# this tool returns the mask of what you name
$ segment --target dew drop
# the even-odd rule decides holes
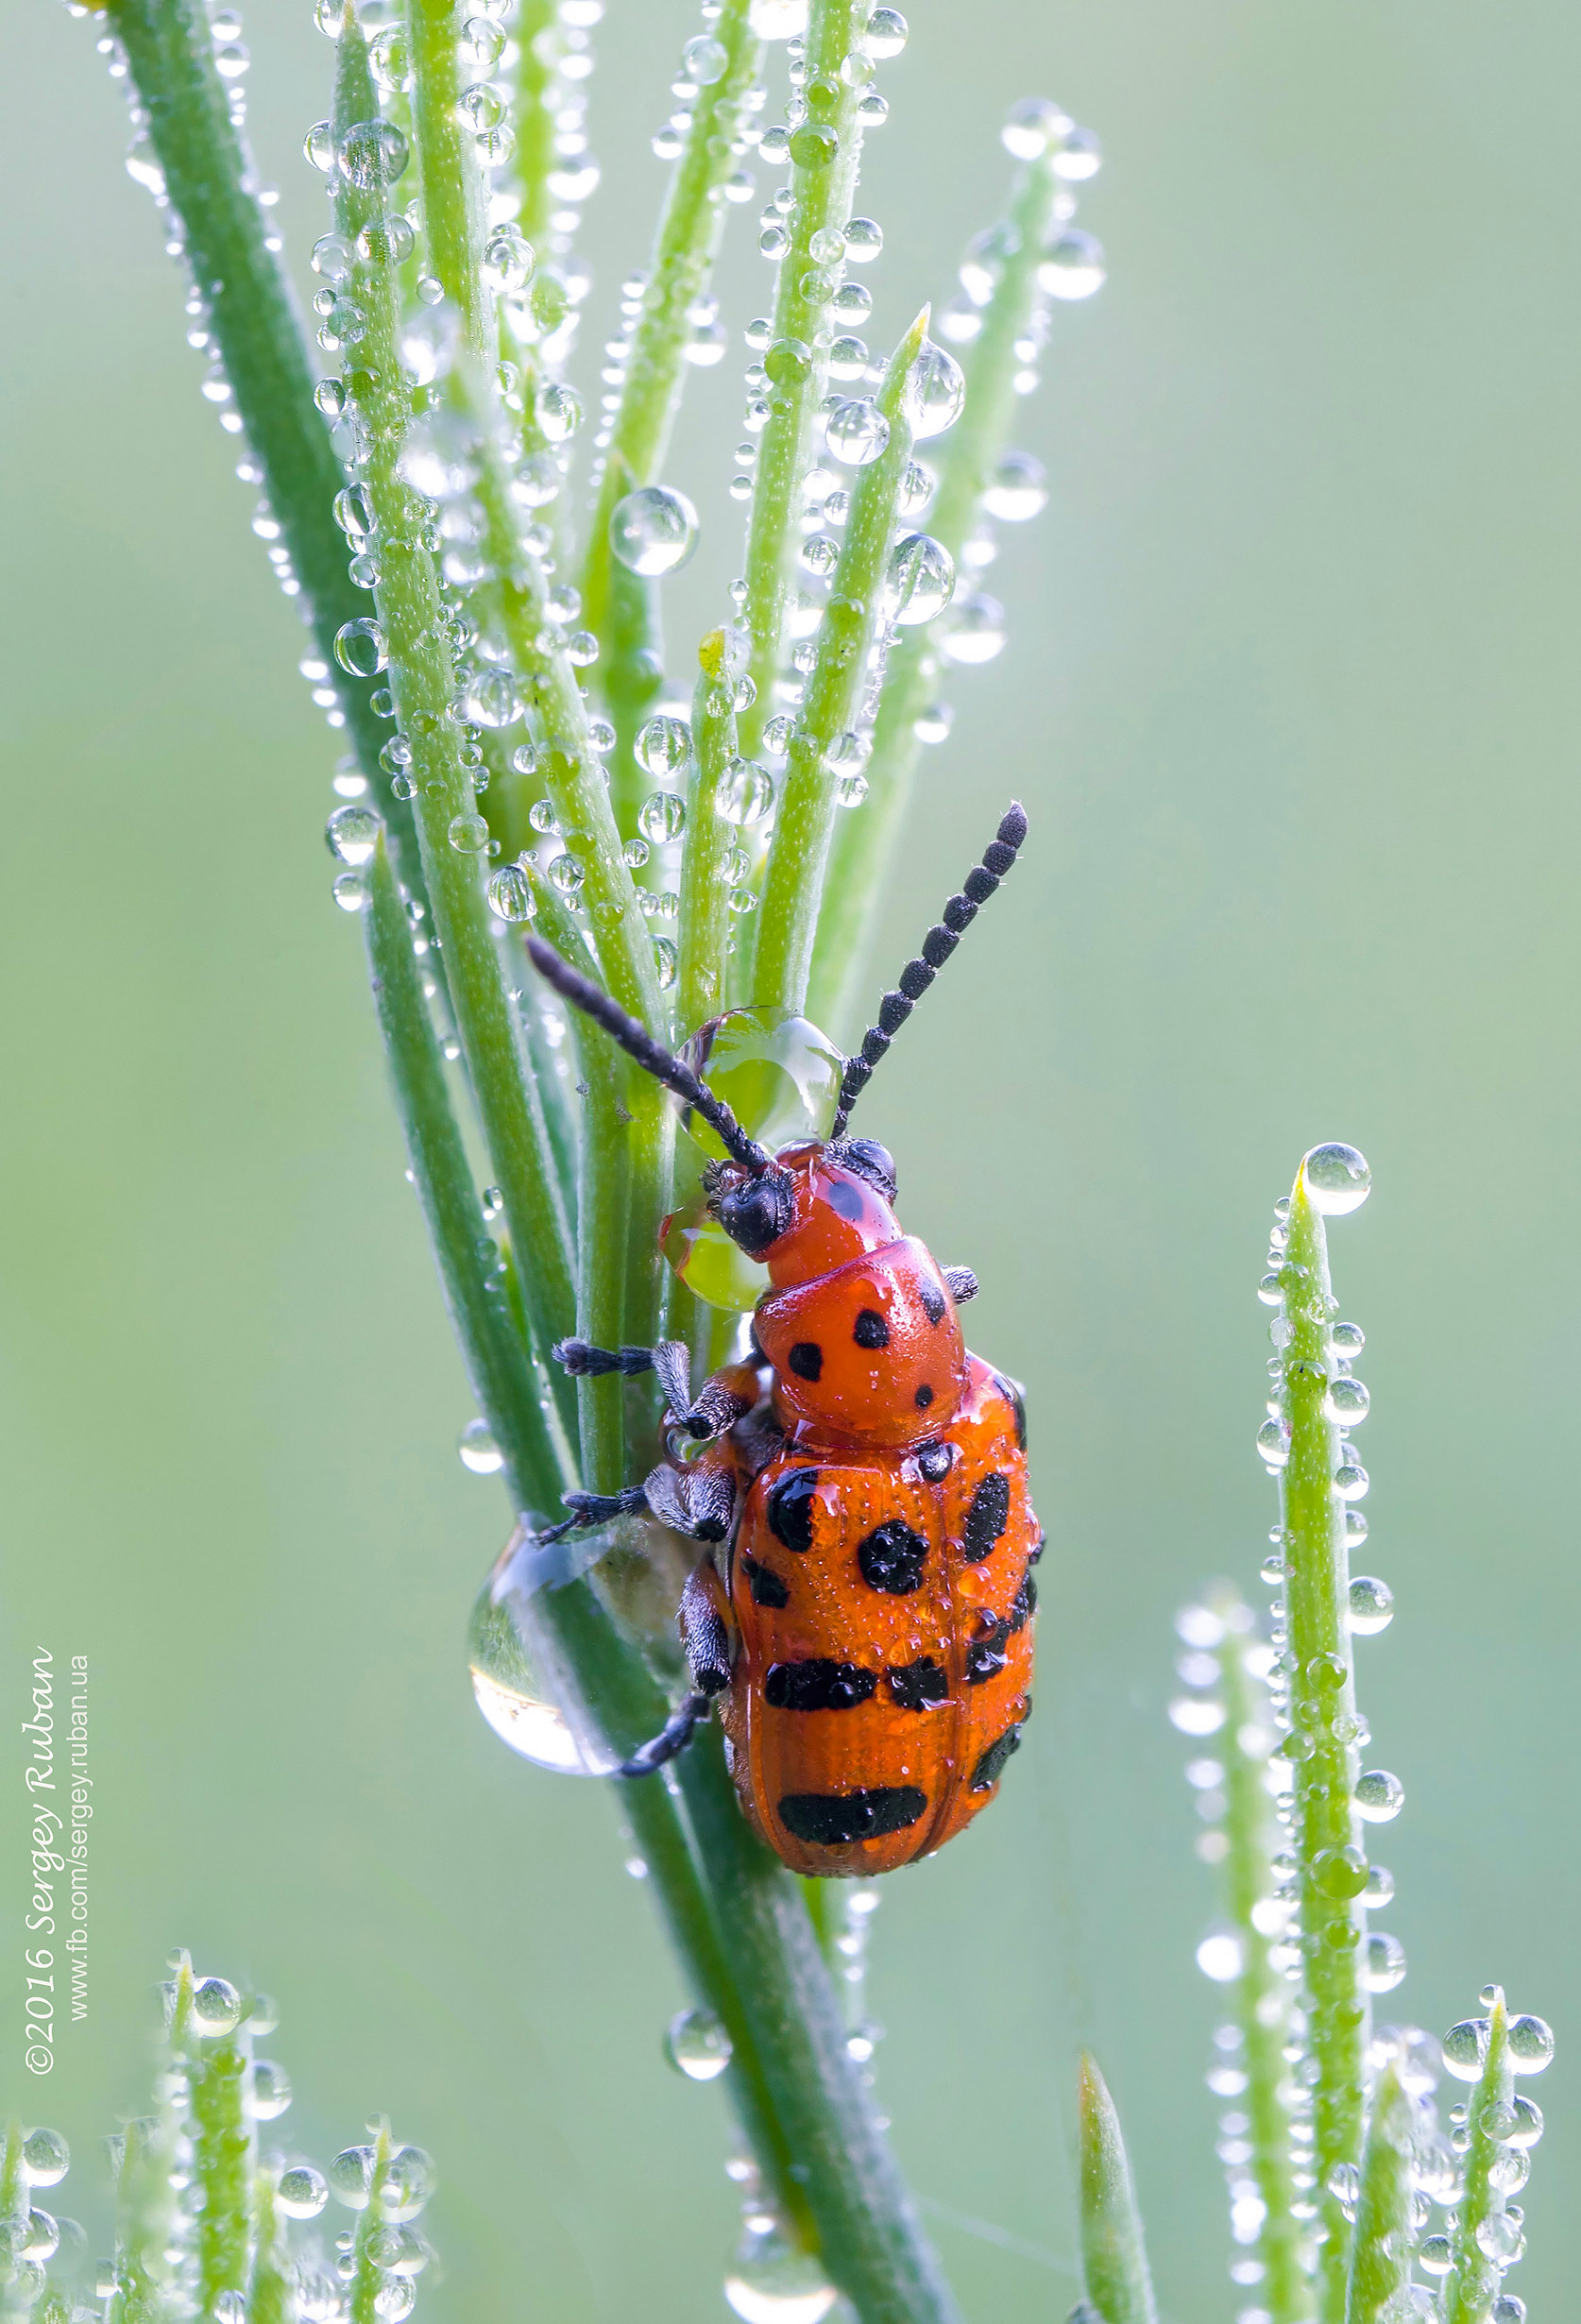
[[[684,830],[686,818],[685,803],[676,793],[655,790],[641,804],[638,817],[639,831],[654,845],[664,844],[678,839]]]
[[[484,853],[489,846],[490,835],[486,821],[480,815],[464,813],[452,818],[448,828],[449,845],[460,855],[476,856]]]
[[[916,440],[926,440],[949,429],[964,407],[966,391],[964,374],[953,356],[930,340],[926,339],[908,372],[904,387],[905,407]]]
[[[55,2186],[66,2176],[70,2166],[70,2151],[66,2141],[58,2131],[45,2128],[38,2128],[27,2132],[23,2144],[23,2159],[27,2181],[30,2185],[43,2187]]]
[[[1361,1351],[1365,1345],[1365,1334],[1361,1327],[1352,1322],[1337,1322],[1333,1328],[1331,1335],[1332,1346],[1339,1356],[1350,1358]]]
[[[1374,1577],[1357,1576],[1351,1581],[1349,1592],[1350,1621],[1352,1632],[1360,1636],[1372,1636],[1381,1632],[1393,1620],[1393,1593],[1386,1583]]]
[[[678,974],[678,952],[675,943],[666,937],[655,935],[651,940],[654,953],[656,981],[660,990],[668,990],[673,987]]]
[[[925,533],[911,533],[898,537],[887,562],[882,602],[891,619],[900,626],[915,626],[930,621],[948,605],[955,587],[955,564],[943,544]]]
[[[329,2197],[329,2183],[319,2171],[310,2165],[295,2165],[282,2172],[277,2191],[277,2205],[289,2218],[305,2219],[315,2217],[324,2208]]]
[[[1051,141],[1070,126],[1068,119],[1056,105],[1045,98],[1029,97],[1018,101],[1012,107],[1001,133],[1002,145],[1015,159],[1034,161],[1046,153]]]
[[[1215,1982],[1229,1983],[1239,1977],[1244,1968],[1243,1942],[1238,1932],[1231,1929],[1219,1929],[1212,1932],[1201,1941],[1196,1950],[1196,1961],[1201,1973]]]
[[[576,895],[584,884],[585,867],[580,857],[567,850],[555,857],[548,866],[547,875],[552,884],[561,895],[569,897]]]
[[[258,2120],[267,2121],[277,2119],[289,2109],[292,2099],[291,2084],[284,2068],[273,2061],[260,2060],[254,2062],[252,2069],[251,2112]]]
[[[773,2231],[765,2235],[750,2237],[723,2283],[725,2300],[743,2324],[819,2324],[835,2303],[837,2292],[825,2280],[815,2260]]]
[[[1347,1460],[1334,1471],[1334,1491],[1342,1501],[1354,1501],[1365,1497],[1369,1487],[1368,1472],[1357,1463]]]
[[[843,399],[829,415],[826,428],[826,442],[832,457],[852,467],[866,466],[880,455],[889,442],[890,424],[871,398]]]
[[[1508,2048],[1514,2071],[1519,2075],[1530,2075],[1543,2072],[1552,2061],[1555,2052],[1555,2040],[1551,2027],[1537,2016],[1522,2015],[1511,2019],[1508,2028]]]
[[[660,778],[681,774],[690,763],[693,747],[692,732],[687,721],[673,716],[659,715],[648,720],[638,732],[635,742],[635,754],[638,763],[648,774]]]
[[[509,296],[518,294],[524,289],[534,271],[535,252],[518,227],[502,223],[492,230],[483,248],[481,271],[485,283],[498,294]]]
[[[346,622],[337,632],[333,643],[336,659],[350,675],[366,678],[375,675],[387,666],[388,657],[384,635],[378,622],[369,618]]]
[[[360,912],[367,902],[366,882],[359,872],[347,871],[338,875],[332,885],[332,895],[337,906],[348,913]]]
[[[1314,1208],[1326,1215],[1344,1215],[1357,1209],[1367,1198],[1370,1188],[1370,1169],[1362,1156],[1354,1147],[1336,1142],[1314,1147],[1304,1156],[1302,1165],[1308,1195]]]
[[[1089,297],[1100,288],[1107,275],[1102,245],[1092,235],[1077,228],[1067,228],[1051,242],[1038,271],[1038,282],[1046,295],[1064,301],[1078,301]]]
[[[457,1451],[463,1465],[472,1473],[484,1475],[497,1474],[503,1468],[503,1455],[485,1421],[479,1417],[468,1421],[460,1432],[457,1442]]]
[[[376,2148],[368,2144],[343,2148],[331,2162],[328,2176],[330,2188],[341,2202],[354,2210],[366,2210],[371,2197],[373,2168],[376,2157]]]
[[[720,809],[725,820],[734,825],[745,826],[760,821],[769,810],[774,799],[774,781],[769,770],[757,761],[738,757],[729,766],[720,796]]]
[[[1255,1440],[1257,1452],[1270,1466],[1283,1467],[1288,1462],[1290,1450],[1290,1425],[1283,1419],[1269,1416],[1259,1428]]]
[[[883,247],[883,233],[876,222],[867,216],[852,217],[844,230],[843,242],[846,258],[855,263],[868,263],[876,259]]]
[[[689,2079],[702,2082],[714,2080],[727,2069],[733,2055],[733,2044],[722,2021],[710,2010],[695,2009],[679,2012],[669,2024],[665,2038],[666,2052],[672,2063]]]
[[[333,856],[344,864],[355,868],[366,865],[375,854],[382,827],[381,819],[373,810],[364,806],[347,805],[334,810],[328,820],[325,829],[326,842]]]
[[[1376,1770],[1364,1773],[1357,1780],[1353,1794],[1358,1811],[1365,1821],[1375,1823],[1388,1822],[1399,1814],[1404,1800],[1404,1789],[1399,1778],[1388,1771]]]
[[[888,7],[874,8],[869,18],[863,42],[867,55],[876,60],[885,60],[898,55],[905,45],[910,33],[907,20],[900,10]]]
[[[242,2016],[242,2000],[237,1989],[227,1980],[219,1977],[207,1977],[196,1984],[192,1994],[192,2013],[195,2026],[199,2034],[207,2038],[218,2037],[234,2029]]]
[[[985,592],[973,592],[953,603],[948,624],[940,638],[940,648],[945,659],[960,666],[978,666],[991,661],[1002,651],[1005,641],[1005,620],[1003,605]]]
[[[696,548],[699,531],[696,510],[685,495],[664,486],[647,486],[627,495],[615,505],[609,523],[610,546],[615,556],[627,569],[644,578],[657,578],[678,570],[688,562]]]
[[[484,667],[469,678],[462,694],[462,703],[468,722],[490,731],[496,731],[510,725],[521,715],[522,702],[516,681],[510,670],[498,667]]]
[[[1406,1973],[1406,1959],[1403,1947],[1396,1938],[1382,1931],[1373,1931],[1368,1936],[1364,1971],[1364,1981],[1370,1992],[1380,1993],[1391,1992],[1403,1980]]]
[[[1366,1418],[1369,1409],[1369,1393],[1361,1382],[1348,1376],[1340,1376],[1331,1383],[1325,1399],[1324,1409],[1327,1416],[1346,1427],[1353,1427]]]
[[[1046,473],[1043,464],[1031,454],[1012,450],[1001,455],[983,492],[982,504],[986,513],[1002,522],[1023,522],[1038,515],[1048,500]]]
[[[354,189],[364,192],[381,192],[394,185],[404,173],[408,161],[408,145],[404,134],[394,123],[375,118],[349,127],[335,151],[340,173]]]

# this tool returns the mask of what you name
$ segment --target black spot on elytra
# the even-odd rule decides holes
[[[920,1448],[917,1454],[919,1471],[926,1481],[936,1484],[942,1482],[948,1473],[955,1456],[955,1447],[945,1442],[932,1442]]]
[[[790,1594],[787,1585],[779,1575],[750,1555],[742,1555],[741,1568],[747,1579],[754,1603],[760,1606],[776,1609],[783,1608],[789,1603]]]
[[[787,1548],[801,1554],[811,1547],[818,1470],[812,1467],[797,1467],[778,1480],[768,1495],[766,1512],[770,1532]]]
[[[764,1677],[764,1699],[771,1706],[800,1712],[850,1708],[872,1698],[877,1684],[876,1671],[824,1658],[808,1658],[804,1660],[772,1664]]]
[[[925,1383],[915,1390],[914,1400],[915,1406],[920,1410],[926,1410],[934,1400],[935,1392],[932,1386]]]
[[[777,1803],[780,1819],[793,1837],[810,1844],[831,1847],[885,1836],[910,1828],[921,1819],[928,1807],[926,1794],[914,1786],[896,1786],[859,1790],[845,1794],[788,1794]]]
[[[919,1285],[919,1296],[929,1324],[936,1326],[944,1319],[947,1307],[946,1295],[934,1283],[924,1276]]]
[[[923,1537],[902,1520],[890,1518],[879,1525],[858,1546],[858,1564],[864,1579],[872,1587],[892,1594],[908,1594],[919,1588],[928,1547]]]
[[[1021,1737],[1019,1725],[1012,1725],[982,1754],[970,1780],[969,1789],[973,1793],[990,1790],[999,1778],[1010,1756],[1020,1748]]]
[[[1018,1383],[1001,1374],[995,1374],[994,1383],[1012,1406],[1017,1446],[1024,1452],[1027,1448],[1027,1422],[1024,1394]]]
[[[995,1676],[1004,1670],[1006,1662],[1006,1647],[1013,1624],[1008,1620],[999,1620],[985,1614],[978,1636],[968,1642],[965,1654],[964,1679],[967,1685],[978,1685]]]
[[[944,1701],[948,1691],[947,1675],[939,1663],[931,1657],[924,1656],[905,1666],[890,1669],[884,1676],[896,1705],[906,1709],[921,1712]]]
[[[1010,1626],[1012,1633],[1020,1632],[1036,1611],[1038,1600],[1036,1584],[1028,1563],[1011,1610]]]
[[[853,1338],[858,1347],[871,1350],[886,1349],[890,1343],[889,1326],[883,1315],[872,1309],[863,1309],[858,1315],[853,1331]]]
[[[975,1491],[964,1520],[962,1554],[967,1563],[977,1563],[986,1558],[1002,1536],[1008,1524],[1011,1491],[1009,1477],[1002,1472],[993,1472],[979,1480]]]
[[[803,1342],[793,1344],[789,1350],[788,1363],[790,1370],[798,1377],[811,1383],[816,1383],[822,1374],[823,1351],[819,1343]]]
[[[841,1216],[852,1222],[859,1221],[863,1215],[864,1204],[859,1191],[839,1179],[831,1179],[827,1183],[828,1191],[827,1197],[831,1208]]]

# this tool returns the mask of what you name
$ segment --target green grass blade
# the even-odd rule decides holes
[[[1139,2214],[1117,2113],[1096,2061],[1084,2052],[1079,2063],[1080,2219],[1082,2278],[1085,2299],[1103,2324],[1157,2324],[1157,2312]]]
[[[1392,2066],[1382,2073],[1373,2097],[1371,2116],[1361,2165],[1355,2224],[1352,2237],[1345,2324],[1380,2324],[1407,2273],[1410,2242],[1411,2127],[1409,2107]]]

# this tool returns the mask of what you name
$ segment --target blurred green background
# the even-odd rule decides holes
[[[878,958],[899,961],[1012,790],[1035,839],[1007,896],[897,1050],[867,1123],[901,1161],[906,1218],[947,1260],[981,1273],[976,1344],[1025,1378],[1051,1542],[1037,1719],[999,1804],[974,1834],[888,1889],[872,1956],[881,2093],[969,2316],[1059,2317],[1070,2248],[1072,2054],[1096,2047],[1127,2116],[1162,2292],[1177,2324],[1230,2316],[1213,2102],[1202,2088],[1216,1995],[1191,1963],[1214,1908],[1165,1721],[1173,1614],[1204,1575],[1257,1589],[1272,1493],[1254,1454],[1266,1216],[1303,1149],[1341,1135],[1368,1153],[1371,1202],[1334,1230],[1337,1287],[1368,1332],[1368,1566],[1397,1593],[1393,1629],[1360,1650],[1374,1762],[1396,1769],[1408,1806],[1384,1852],[1411,1975],[1385,2010],[1438,2030],[1494,1976],[1557,2026],[1530,2198],[1534,2320],[1572,2277],[1566,2213],[1580,2157],[1571,2060],[1581,2041],[1575,1847],[1577,202],[1581,19],[1558,0],[915,0],[863,205],[883,222],[875,344],[947,293],[964,237],[998,213],[1009,101],[1059,97],[1109,154],[1081,219],[1104,239],[1113,280],[1087,307],[1062,311],[1024,439],[1049,463],[1045,517],[1012,534],[991,585],[1012,611],[1011,644],[989,672],[960,673],[953,743],[926,760]],[[722,2317],[721,2266],[733,2241],[719,2095],[684,2083],[660,2059],[678,1980],[625,1874],[614,1802],[512,1761],[472,1708],[461,1644],[468,1603],[507,1522],[452,1450],[471,1408],[445,1328],[382,1085],[354,926],[331,903],[321,829],[335,748],[294,673],[302,642],[182,341],[182,284],[125,174],[122,99],[93,53],[93,27],[49,6],[12,7],[5,90],[5,1724],[21,1717],[25,1661],[40,1643],[94,1666],[94,2014],[44,2088],[21,2074],[21,1758],[0,1773],[0,2095],[78,2145],[70,2202],[104,2245],[104,2175],[93,2141],[144,2101],[145,2026],[165,1951],[278,1995],[298,2094],[286,2129],[321,2160],[374,2105],[438,2156],[436,2319]],[[610,0],[592,112],[590,377],[624,269],[646,252],[666,83],[695,16],[673,0]],[[254,8],[252,134],[298,262],[322,227],[305,125],[325,108],[330,51],[297,0]],[[706,552],[675,586],[671,634],[717,619],[740,522],[720,468],[737,425],[740,363],[697,379],[671,475],[700,500]],[[761,305],[750,211],[734,218],[727,312]]]

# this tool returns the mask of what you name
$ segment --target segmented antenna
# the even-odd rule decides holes
[[[1028,818],[1019,804],[1012,802],[979,864],[967,874],[962,891],[949,897],[940,922],[928,930],[920,956],[910,960],[901,973],[897,988],[884,993],[876,1025],[867,1030],[858,1053],[849,1059],[843,1072],[832,1138],[842,1136],[852,1109],[895,1034],[958,944],[960,936],[1012,866],[1028,830]]]
[[[712,1127],[733,1159],[756,1177],[770,1168],[773,1157],[744,1132],[731,1110],[685,1064],[607,995],[580,974],[543,940],[528,932],[524,941],[530,957],[542,976],[567,1000],[604,1029],[643,1069],[674,1091]]]

